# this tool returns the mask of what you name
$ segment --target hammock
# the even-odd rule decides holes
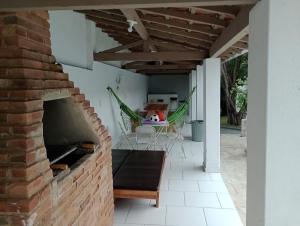
[[[196,89],[196,87],[194,87],[187,98],[184,103],[183,103],[176,109],[177,110],[167,117],[167,120],[170,126],[174,124],[183,118],[188,110],[191,99],[192,96]],[[116,99],[120,107],[121,112],[125,113],[133,122],[139,123],[144,120],[139,114],[132,110],[125,104],[122,101],[113,90],[111,87],[107,87],[107,89]]]

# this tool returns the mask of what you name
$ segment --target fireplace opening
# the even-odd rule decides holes
[[[81,108],[78,107],[71,98],[64,98],[62,99],[52,100],[44,102],[43,131],[44,140],[48,158],[55,177],[62,171],[66,172],[75,168],[83,157],[92,153],[96,150],[99,145],[99,140],[96,133],[94,131],[90,126],[85,118]]]

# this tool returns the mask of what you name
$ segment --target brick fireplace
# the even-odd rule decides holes
[[[69,225],[84,226],[112,226],[113,204],[111,154],[111,138],[95,112],[78,88],[74,88],[74,83],[68,80],[68,74],[64,73],[61,65],[57,64],[51,50],[48,13],[43,11],[0,13],[0,174],[0,225],[55,226],[65,226]],[[95,144],[95,150],[81,154],[78,158],[68,165],[68,169],[54,172],[51,167],[47,145],[61,145],[76,144],[86,141]]]

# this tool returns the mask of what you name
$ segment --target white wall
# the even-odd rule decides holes
[[[141,108],[146,102],[146,100],[148,77],[125,70],[98,62],[94,62],[93,71],[64,65],[64,71],[70,74],[70,80],[74,81],[76,86],[78,86],[91,102],[91,104],[95,109],[105,126],[107,126],[109,131],[112,136],[114,145],[121,133],[118,122],[121,122],[119,106],[116,102],[114,98],[110,96],[106,89],[110,85],[115,91],[117,88],[117,78],[121,78],[119,89],[117,93],[127,105],[134,109]]]
[[[149,80],[149,93],[177,93],[178,95],[179,101],[181,100],[185,100],[189,93],[189,76],[185,75],[154,75],[156,76],[151,76]]]
[[[100,30],[102,29],[96,28],[95,41],[94,52],[98,52],[113,48],[120,45],[118,42],[111,38],[105,33]],[[107,64],[115,66],[120,67],[121,67],[121,62],[119,61],[108,61],[104,63]]]
[[[93,63],[93,52],[95,40],[95,24],[88,20],[86,20],[84,15],[82,14],[71,11],[49,11],[50,19],[50,26],[52,46],[52,50],[58,62],[70,65],[86,68],[91,68]]]
[[[141,108],[145,104],[147,95],[148,77],[125,70],[119,68],[121,62],[109,62],[106,64],[93,61],[93,50],[100,51],[121,45],[94,26],[96,25],[93,22],[86,20],[84,15],[70,11],[50,11],[50,18],[52,49],[55,56],[58,62],[63,64],[64,71],[69,73],[70,78],[81,90],[91,102],[91,103],[100,117],[104,125],[108,127],[109,131],[112,136],[114,144],[118,140],[120,133],[118,122],[121,120],[119,107],[114,99],[110,96],[105,88],[110,85],[113,89],[117,89],[117,80],[121,79],[118,92],[117,92],[124,101],[127,104],[133,109]],[[117,66],[108,65],[110,63]]]

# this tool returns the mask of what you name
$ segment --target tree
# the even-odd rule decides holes
[[[226,108],[228,120],[228,124],[233,125],[240,125],[242,117],[246,113],[247,109],[247,88],[248,66],[248,54],[244,54],[240,56],[223,63],[222,66],[222,76],[221,80],[222,88],[225,94],[226,104]]]

